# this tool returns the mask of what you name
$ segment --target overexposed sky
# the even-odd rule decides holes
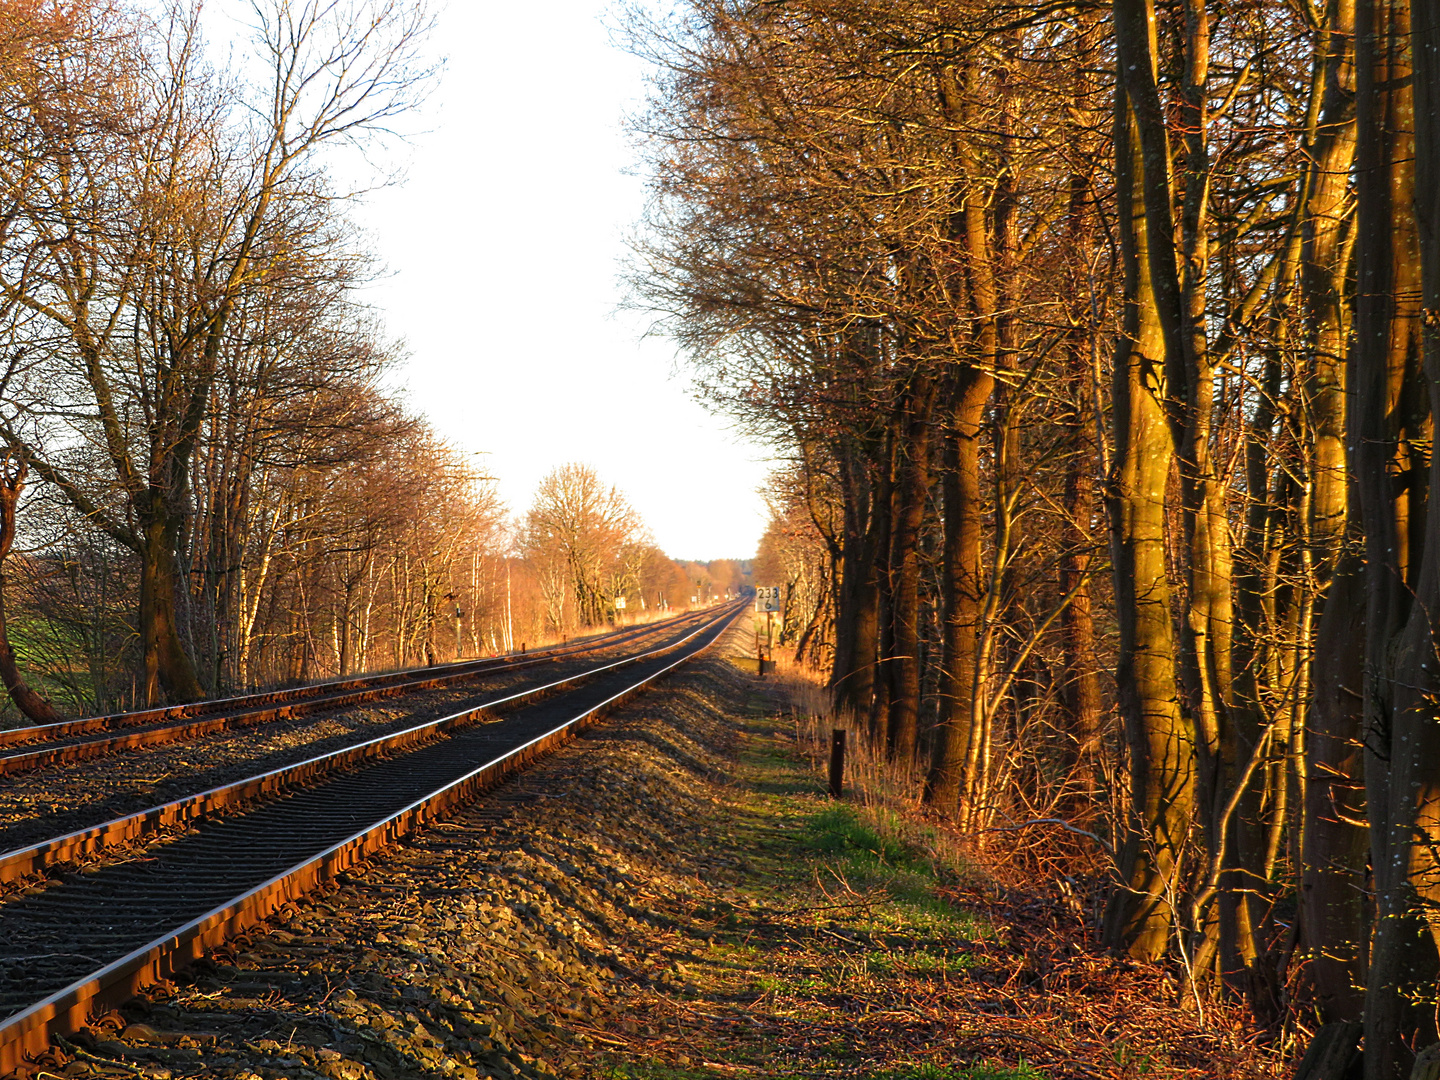
[[[769,469],[765,448],[746,444],[693,400],[668,340],[640,340],[643,320],[614,313],[624,297],[619,277],[625,235],[642,212],[642,180],[624,174],[632,161],[621,118],[643,95],[643,65],[613,46],[604,20],[607,0],[561,0],[541,6],[485,0],[453,0],[438,11],[438,32],[431,47],[447,61],[437,89],[406,128],[423,131],[403,151],[404,183],[371,194],[353,212],[388,272],[366,295],[383,312],[390,334],[404,340],[411,358],[401,377],[413,407],[427,415],[443,437],[479,457],[513,511],[524,512],[539,479],[558,464],[583,460],[627,494],[667,554],[688,559],[753,556],[766,516],[757,491]]]

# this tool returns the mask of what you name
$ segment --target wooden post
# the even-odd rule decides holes
[[[839,799],[843,797],[843,782],[846,733],[845,729],[833,729],[829,774],[829,794],[834,799]]]

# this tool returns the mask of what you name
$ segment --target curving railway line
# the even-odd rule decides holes
[[[235,933],[255,925],[281,905],[456,804],[466,801],[570,738],[599,715],[711,645],[745,608],[743,602],[626,636],[626,655],[596,663],[433,719],[136,813],[0,854],[0,881],[25,879],[88,855],[93,861],[82,870],[45,879],[0,906],[0,1075],[48,1045],[51,1035],[83,1027],[92,1011],[116,1005],[145,985],[161,980]]]

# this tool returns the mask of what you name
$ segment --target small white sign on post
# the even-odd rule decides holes
[[[617,610],[622,611],[626,609],[626,597],[622,595],[616,597],[615,602],[615,606]]]
[[[779,612],[781,608],[781,598],[782,586],[758,586],[756,592],[756,604],[755,611],[760,612]]]

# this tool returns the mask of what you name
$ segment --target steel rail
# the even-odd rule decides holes
[[[679,640],[534,687],[517,691],[441,717],[327,752],[299,762],[277,768],[27,846],[0,853],[0,885],[17,881],[56,863],[74,861],[112,847],[130,844],[170,827],[195,824],[218,813],[308,784],[346,767],[412,747],[436,735],[444,735],[485,720],[491,710],[530,699],[536,699],[564,687],[572,687],[603,673],[674,651],[719,620],[711,620]]]
[[[541,661],[609,647],[660,628],[703,616],[705,612],[690,612],[654,623],[619,629],[574,642],[523,653],[510,653],[495,657],[475,658],[420,668],[409,668],[372,675],[342,676],[292,687],[141,710],[108,714],[0,730],[0,747],[40,742],[170,720],[190,719],[229,709],[244,710],[307,700],[314,697],[464,675],[513,670]]]
[[[520,659],[470,661],[447,673],[434,674],[430,668],[422,678],[413,678],[414,670],[377,677],[381,682],[377,685],[365,680],[350,680],[337,684],[310,684],[301,690],[334,685],[361,687],[277,704],[267,700],[258,707],[97,738],[29,749],[0,757],[0,776],[97,758],[128,749],[189,741],[210,735],[421,692],[488,675],[515,672],[617,645],[672,628],[700,615],[688,614],[669,620],[599,638],[581,646],[569,646]],[[20,740],[2,736],[52,729],[69,729],[54,732],[51,740],[87,733],[83,726],[114,718],[102,717],[0,732],[0,746]],[[291,691],[279,691],[244,698],[226,699],[232,702],[266,698]],[[147,721],[127,719],[127,726],[137,726]],[[130,719],[147,714],[128,713],[116,715]],[[196,703],[196,707],[217,703]]]
[[[146,986],[166,979],[232,936],[257,925],[280,907],[434,818],[470,800],[563,743],[610,710],[713,645],[745,608],[742,602],[660,652],[675,651],[712,628],[714,634],[669,663],[561,723],[452,780],[394,812],[148,942],[0,1022],[0,1074],[20,1068],[26,1056],[39,1053],[49,1045],[52,1034],[70,1033],[84,1026],[93,1010],[116,1006]],[[639,657],[607,666],[613,668],[637,661]]]

